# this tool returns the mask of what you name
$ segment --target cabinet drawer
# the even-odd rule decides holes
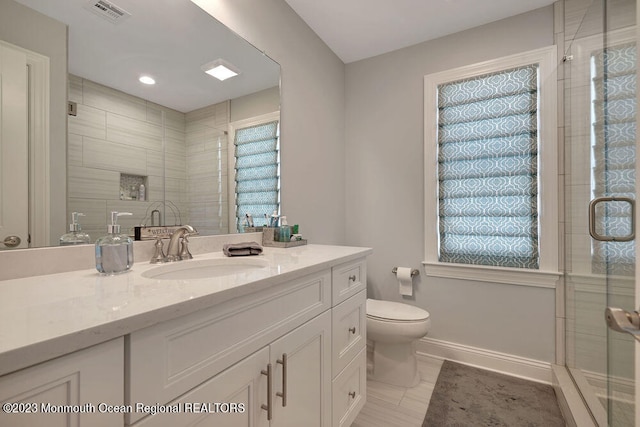
[[[366,402],[366,348],[363,348],[358,354],[336,378],[333,382],[332,392],[333,396],[332,403],[333,417],[333,421],[332,425],[335,427],[350,426]]]
[[[342,371],[353,358],[358,354],[360,350],[366,346],[366,291],[363,290],[357,294],[333,308],[332,313],[332,343],[333,353],[332,357],[333,375],[334,377]]]
[[[130,403],[142,402],[165,403],[174,399],[286,333],[330,308],[330,276],[329,271],[315,274],[266,289],[255,294],[238,298],[184,317],[162,323],[130,334],[128,358],[129,367],[128,394]],[[144,414],[128,414],[127,422],[132,423],[140,419]]]
[[[350,262],[336,266],[332,270],[332,278],[333,286],[332,297],[334,306],[354,295],[360,291],[366,289],[366,262],[363,258],[359,260]]]

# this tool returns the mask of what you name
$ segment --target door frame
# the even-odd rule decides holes
[[[635,427],[640,426],[640,402],[638,398],[640,395],[640,340],[638,336],[635,336],[635,395],[636,399],[635,410]],[[636,237],[635,242],[636,265],[635,274],[635,307],[640,312],[640,238]],[[640,47],[640,1],[636,0],[636,46]],[[640,132],[636,131],[636,171],[640,171],[640,156],[638,152]],[[636,81],[637,88],[640,88],[640,68],[637,68]],[[637,185],[637,177],[636,179],[636,201],[640,200],[640,186]],[[640,225],[640,212],[636,208],[635,223]],[[636,108],[636,129],[640,119],[640,108]],[[636,90],[637,105],[640,105],[640,90]]]
[[[49,180],[50,172],[50,61],[48,57],[9,43],[0,40],[0,44],[24,53],[27,58],[28,73],[29,109],[28,129],[29,151],[29,247],[50,246],[50,184]]]

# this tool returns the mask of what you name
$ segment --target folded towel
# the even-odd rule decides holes
[[[223,253],[227,256],[239,256],[260,255],[263,250],[262,246],[256,242],[243,242],[241,243],[231,244],[227,244],[223,245]]]

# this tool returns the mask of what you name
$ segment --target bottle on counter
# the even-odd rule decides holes
[[[130,270],[134,262],[133,251],[133,241],[128,235],[120,233],[120,226],[117,222],[117,217],[125,215],[132,215],[132,213],[126,212],[117,212],[111,212],[111,223],[107,227],[108,234],[97,239],[95,245],[96,268],[101,274],[112,275],[122,273]]]
[[[281,216],[280,226],[279,231],[279,241],[282,242],[286,242],[290,241],[291,237],[291,229],[287,222],[287,220],[286,216]]]
[[[90,237],[88,233],[81,231],[81,227],[78,220],[78,217],[85,216],[83,213],[73,212],[71,216],[71,222],[69,226],[69,232],[61,236],[59,240],[59,245],[62,246],[78,245],[83,244],[90,244]]]

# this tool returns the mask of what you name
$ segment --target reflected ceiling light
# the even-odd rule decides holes
[[[152,85],[156,83],[154,79],[152,77],[145,75],[144,75],[139,78],[139,80],[140,82],[147,85]]]
[[[216,60],[206,64],[201,67],[204,72],[222,81],[240,74],[240,70],[231,64],[221,59]]]

